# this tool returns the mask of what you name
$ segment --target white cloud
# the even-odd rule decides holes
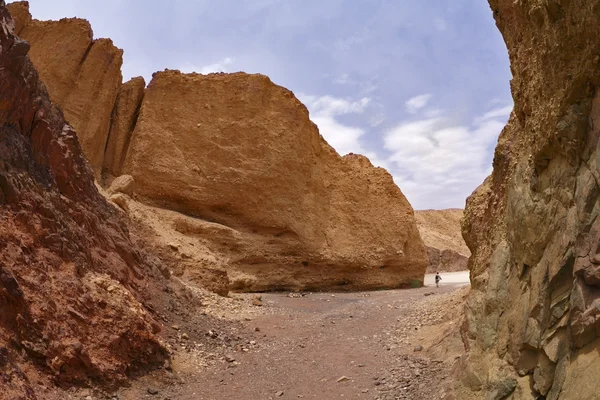
[[[325,139],[339,154],[344,155],[350,153],[361,154],[369,158],[373,165],[378,166],[387,167],[387,162],[379,157],[375,152],[368,151],[364,146],[361,139],[367,132],[361,127],[348,125],[343,123],[338,120],[339,116],[351,114],[362,114],[371,104],[371,98],[364,97],[356,101],[330,96],[321,96],[321,97],[299,94],[298,96],[302,102],[306,105],[310,112],[311,119],[318,127],[321,134]]]
[[[399,124],[384,134],[384,148],[391,152],[389,159],[390,169],[396,182],[416,209],[430,208],[463,207],[466,198],[491,172],[491,155],[498,136],[504,126],[511,107],[506,106],[489,111],[482,116],[474,119],[471,124],[464,125],[456,124],[440,112],[435,116]]]
[[[475,120],[476,123],[483,123],[484,121],[496,118],[504,118],[508,117],[511,113],[513,108],[513,104],[509,105],[491,110]]]
[[[345,73],[337,77],[333,82],[334,84],[345,85],[351,84],[355,84],[355,83],[351,78],[350,80],[349,74]]]
[[[179,68],[182,72],[186,73],[190,73],[194,72],[206,75],[207,74],[219,72],[231,72],[230,67],[234,62],[235,58],[227,57],[215,63],[203,66],[197,66],[190,63],[186,63],[183,67]]]
[[[408,112],[412,114],[416,113],[421,109],[426,106],[432,96],[429,94],[421,94],[423,95],[416,96],[410,99],[405,102],[405,107]]]
[[[434,26],[439,32],[443,32],[446,31],[447,27],[447,24],[445,20],[440,18],[435,18],[433,22]]]

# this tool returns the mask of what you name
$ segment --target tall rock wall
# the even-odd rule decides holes
[[[18,36],[30,42],[32,49],[30,55],[31,60],[39,72],[42,80],[46,85],[52,101],[61,107],[67,120],[77,132],[84,151],[97,176],[100,176],[111,122],[111,116],[122,81],[121,69],[123,52],[114,46],[111,40],[107,39],[94,40],[92,29],[87,21],[74,18],[57,21],[39,21],[31,18],[28,2],[16,2],[8,6],[16,21]]]
[[[108,180],[123,174],[133,175],[137,195],[142,201],[196,218],[196,224],[216,223],[237,233],[225,239],[205,238],[228,262],[217,266],[230,272],[234,290],[257,290],[315,288],[358,289],[409,286],[422,281],[428,258],[416,227],[411,206],[385,170],[373,167],[366,158],[354,155],[340,157],[323,139],[309,118],[307,109],[292,94],[261,75],[236,74],[186,75],[174,70],[156,73],[146,89],[143,77],[121,84],[122,53],[107,39],[94,40],[89,23],[78,19],[44,22],[31,19],[26,1],[9,5],[16,17],[19,33],[32,44],[31,60],[39,69],[53,101],[64,109],[66,119],[77,130],[82,147],[98,178],[102,176]]]
[[[321,137],[316,126],[309,120],[308,111],[289,91],[274,84],[265,76],[240,73],[204,75],[166,71],[155,74],[146,91],[131,139],[123,172],[135,177],[137,193],[151,203],[229,227],[240,233],[242,250],[232,256],[231,267],[240,274],[232,279],[235,289],[266,290],[270,288],[348,288],[398,287],[422,279],[426,263],[426,254],[415,224],[412,208],[385,170],[373,167],[366,158],[354,155],[340,157]]]
[[[13,35],[15,27],[4,3],[0,0],[0,382],[2,399],[35,399],[43,386],[117,382],[140,370],[161,364],[168,355],[156,335],[159,326],[142,304],[143,294],[149,292],[149,283],[157,274],[143,251],[132,245],[125,223],[97,191],[91,170],[83,155],[75,132],[65,121],[61,110],[50,102],[48,93],[28,57],[29,44]]]
[[[495,152],[493,173],[468,199],[463,226],[464,237],[473,254],[469,263],[472,285],[464,333],[470,356],[462,362],[459,374],[465,387],[478,392],[474,398],[502,399],[506,398],[595,399],[600,391],[600,279],[600,217],[600,152],[598,148],[600,133],[600,99],[597,92],[600,82],[600,2],[596,0],[536,0],[532,1],[490,0],[491,9],[508,48],[513,76],[511,85],[515,106],[508,124],[501,135]]]

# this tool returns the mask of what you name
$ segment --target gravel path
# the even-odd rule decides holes
[[[444,323],[452,324],[444,309],[450,301],[460,302],[456,295],[463,284],[448,284],[449,278],[440,288],[426,287],[417,289],[351,293],[262,294],[263,314],[244,319],[238,329],[241,337],[235,345],[209,345],[189,343],[187,352],[179,350],[168,379],[145,378],[120,395],[120,399],[220,400],[293,399],[420,399],[444,398],[442,383],[447,380],[449,367],[453,358],[445,354],[437,359],[427,351],[435,348],[430,339],[439,337],[439,331],[426,330]],[[204,359],[190,349],[196,346],[213,349]],[[207,334],[205,340],[219,341]],[[414,350],[423,345],[423,352]]]

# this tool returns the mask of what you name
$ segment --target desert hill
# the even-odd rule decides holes
[[[438,271],[449,272],[467,270],[467,264],[470,252],[462,237],[461,226],[461,220],[463,216],[463,209],[445,209],[443,210],[421,210],[415,211],[415,215],[419,232],[425,244],[429,258],[429,265],[427,270],[430,274]]]

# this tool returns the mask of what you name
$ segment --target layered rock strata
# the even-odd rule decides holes
[[[426,247],[429,259],[428,273],[434,273],[438,271],[449,272],[462,271],[467,270],[467,264],[470,252],[462,237],[461,228],[461,220],[463,216],[463,209],[445,209],[443,210],[427,210],[415,211],[415,215],[418,228]]]
[[[501,135],[495,152],[493,173],[468,199],[463,226],[464,237],[473,254],[469,263],[473,290],[466,309],[465,342],[471,353],[461,366],[460,375],[465,386],[479,392],[476,398],[503,399],[593,399],[598,397],[600,366],[600,259],[598,255],[600,239],[600,150],[600,99],[597,92],[600,82],[599,1],[536,0],[532,1],[490,0],[491,9],[508,48],[513,76],[511,85],[514,101],[514,109],[508,124]]]
[[[148,282],[159,272],[145,254],[132,244],[125,223],[96,190],[92,172],[82,153],[75,131],[65,121],[61,110],[51,103],[46,89],[28,57],[29,44],[14,35],[15,26],[4,3],[0,1],[0,362],[1,399],[35,399],[40,385],[62,385],[95,383],[109,384],[121,381],[139,370],[162,364],[168,354],[156,336],[160,327],[142,304],[143,293],[148,293]]]

